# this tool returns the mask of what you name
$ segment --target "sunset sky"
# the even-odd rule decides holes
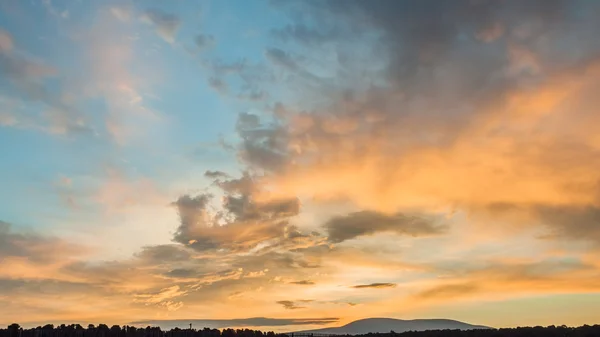
[[[363,317],[446,318],[495,327],[600,323],[600,1],[521,0],[330,0],[116,1],[0,0],[0,327],[15,322],[25,326],[55,323],[157,324],[155,320],[209,320],[212,327],[249,325],[262,330],[288,331],[341,325]]]

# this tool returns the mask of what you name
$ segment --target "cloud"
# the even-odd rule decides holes
[[[191,322],[196,328],[201,327],[221,328],[238,327],[274,326],[303,325],[324,325],[334,323],[338,321],[338,318],[273,318],[257,317],[255,318],[229,319],[218,320],[212,319],[169,320],[152,320],[132,322],[128,324],[143,326],[159,326],[163,329],[173,327],[183,327],[188,326]]]
[[[205,170],[204,176],[211,179],[225,178],[229,178],[229,175],[226,173],[219,171],[215,171],[207,170],[206,172]]]
[[[203,51],[212,48],[216,44],[216,40],[215,39],[212,35],[200,34],[194,38],[194,42],[196,46],[199,50]]]
[[[420,236],[429,235],[433,235],[443,233],[445,229],[443,226],[436,225],[434,220],[428,220],[415,216],[408,216],[401,214],[385,215],[387,214],[371,211],[363,211],[347,214],[349,215],[333,217],[322,226],[328,231],[328,238],[331,242],[338,243],[355,238],[363,236],[372,235],[381,232],[393,232],[402,235]]]
[[[260,183],[247,173],[241,177],[224,180],[219,179],[223,174],[208,174],[217,177],[214,182],[216,187],[220,188],[224,194],[220,203],[214,211],[210,211],[212,196],[204,194],[193,197],[185,194],[172,204],[178,209],[181,223],[174,236],[175,242],[183,243],[196,250],[201,251],[225,249],[231,251],[247,251],[267,242],[273,245],[296,242],[302,234],[288,225],[288,219],[299,214],[300,210],[300,204],[298,198],[266,198],[261,193]]]
[[[548,240],[559,241],[569,240],[573,241],[586,242],[596,245],[600,243],[600,233],[598,230],[600,222],[600,209],[594,205],[586,204],[578,205],[576,204],[570,205],[532,204],[494,203],[485,206],[483,209],[474,210],[473,212],[483,214],[485,219],[491,217],[498,219],[504,219],[519,225],[525,225],[538,224],[545,228],[543,238]]]
[[[186,295],[186,291],[181,290],[180,286],[176,285],[170,287],[161,289],[160,291],[153,293],[140,294],[136,294],[133,301],[149,305],[161,305],[166,307],[170,311],[175,311],[180,308],[184,303],[175,300],[182,296]]]
[[[358,289],[371,288],[377,288],[375,289],[384,288],[392,288],[396,287],[396,284],[394,283],[372,283],[370,284],[364,284],[352,286],[352,288]]]
[[[114,6],[116,7],[110,7],[109,12],[116,18],[120,21],[123,22],[129,22],[131,19],[132,14],[130,9],[128,8],[118,7]]]
[[[62,239],[45,236],[31,232],[17,232],[12,230],[11,224],[0,220],[0,258],[5,258],[16,257],[25,258],[38,263],[49,263],[55,260],[68,257],[78,252],[87,251],[82,247],[66,242]]]
[[[330,29],[326,31],[310,27],[303,23],[297,23],[293,24],[290,24],[281,29],[273,29],[271,32],[275,37],[285,42],[298,42],[305,45],[313,47],[328,42],[333,42],[338,38],[342,37],[341,32],[335,29]]]
[[[52,4],[51,0],[42,0],[42,3],[45,8],[50,15],[63,19],[68,19],[70,14],[68,9],[60,10],[58,9]]]
[[[455,267],[453,271],[445,270],[446,276],[444,280],[432,286],[426,287],[415,295],[419,300],[438,301],[466,299],[484,296],[493,297],[507,297],[515,294],[550,293],[585,293],[593,290],[596,286],[592,283],[583,280],[598,274],[599,270],[595,266],[571,259],[537,259],[533,261],[489,261],[485,266],[463,269]]]
[[[186,195],[180,196],[172,205],[176,208],[179,215],[181,224],[175,236],[176,241],[178,237],[186,237],[189,230],[198,227],[205,227],[211,224],[207,222],[206,207],[211,197],[210,195],[203,194],[193,197]]]
[[[316,283],[310,280],[302,280],[300,281],[296,281],[290,282],[291,284],[300,285],[313,285]]]
[[[418,294],[419,297],[428,298],[452,298],[458,296],[463,296],[466,294],[473,293],[479,290],[477,285],[473,284],[448,284],[434,287],[430,289],[423,291]]]
[[[286,309],[290,310],[306,308],[304,306],[300,306],[296,304],[299,303],[306,303],[313,302],[313,300],[301,300],[295,301],[284,300],[280,301],[277,301],[276,303],[281,305]]]
[[[293,71],[298,70],[298,66],[294,60],[287,53],[280,49],[276,48],[270,48],[265,51],[265,55],[268,60],[274,64],[288,69]]]
[[[534,207],[533,211],[540,221],[548,226],[552,231],[552,237],[558,240],[562,240],[566,238],[585,241],[589,241],[597,245],[600,244],[600,208],[590,205],[586,206],[542,206]]]
[[[11,51],[13,47],[13,43],[11,35],[6,31],[1,29],[0,30],[0,53],[5,53]]]
[[[151,24],[156,28],[156,32],[162,39],[171,44],[175,42],[176,35],[179,28],[181,24],[180,20],[177,16],[172,14],[166,13],[157,9],[148,9],[141,17],[142,21]]]
[[[186,249],[185,247],[178,244],[173,244],[171,245],[165,245],[147,246],[142,248],[140,252],[136,253],[136,257],[152,265],[155,265],[164,263],[168,264],[173,262],[182,261],[188,261],[192,256],[191,252]]]
[[[53,90],[48,90],[47,81],[59,79],[58,70],[42,61],[33,57],[16,47],[12,37],[7,31],[0,29],[0,75],[12,86],[5,92],[9,94],[6,99],[11,103],[3,108],[1,115],[3,125],[19,128],[40,130],[52,134],[79,134],[91,132],[86,115],[78,109],[75,103],[70,99],[59,81]]]
[[[406,1],[382,1],[372,7],[357,1],[350,1],[346,7],[336,2],[290,4],[291,9],[303,8],[315,34],[325,34],[331,26],[339,26],[342,31],[361,24],[352,40],[341,34],[332,48],[345,60],[334,59],[314,48],[309,52],[297,45],[265,50],[265,57],[272,63],[287,69],[298,68],[301,59],[322,60],[316,68],[333,69],[331,81],[302,92],[282,104],[273,103],[271,115],[253,116],[240,115],[237,130],[242,140],[239,146],[239,157],[250,169],[268,173],[264,179],[277,194],[306,196],[317,201],[346,200],[358,208],[393,214],[400,210],[459,209],[497,202],[596,205],[598,200],[593,189],[600,177],[594,170],[598,139],[576,131],[598,120],[593,109],[598,100],[589,94],[598,73],[597,47],[584,47],[578,55],[570,57],[561,51],[561,44],[568,44],[596,24],[588,14],[581,20],[574,18],[570,2],[554,1],[550,4],[537,1],[527,4],[461,1],[437,6]],[[513,33],[533,21],[537,22],[535,31],[525,37]],[[573,103],[585,122],[568,117]],[[308,22],[291,16],[294,26]],[[286,79],[297,85],[300,79]],[[503,43],[491,43],[501,38]]]
[[[487,27],[482,28],[481,30],[476,33],[476,38],[484,42],[489,43],[494,41],[501,37],[504,33],[505,29],[503,25],[498,22],[494,22]]]

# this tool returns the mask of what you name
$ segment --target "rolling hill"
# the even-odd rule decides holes
[[[340,327],[326,328],[311,330],[299,331],[294,333],[336,334],[343,335],[354,335],[372,333],[386,333],[392,331],[399,333],[409,331],[439,330],[450,329],[470,330],[473,329],[489,329],[490,327],[475,325],[453,320],[445,319],[422,319],[406,320],[386,318],[370,318],[354,321]]]

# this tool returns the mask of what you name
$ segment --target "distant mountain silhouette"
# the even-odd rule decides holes
[[[407,320],[384,318],[369,318],[355,321],[340,327],[326,328],[311,330],[299,331],[295,333],[310,333],[333,334],[346,335],[344,334],[354,335],[372,333],[388,333],[392,331],[399,333],[409,331],[441,330],[448,329],[458,329],[462,330],[481,329],[490,329],[490,327],[475,325],[453,320],[445,319],[421,319]]]

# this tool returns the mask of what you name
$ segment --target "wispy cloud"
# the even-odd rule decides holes
[[[357,289],[372,288],[392,288],[396,287],[396,284],[394,283],[370,283],[372,284],[367,284],[355,285],[351,287]]]
[[[162,11],[157,9],[148,9],[141,17],[142,20],[154,26],[158,35],[164,40],[169,43],[174,43],[176,38],[177,32],[181,24],[180,19],[175,15],[168,13]]]

